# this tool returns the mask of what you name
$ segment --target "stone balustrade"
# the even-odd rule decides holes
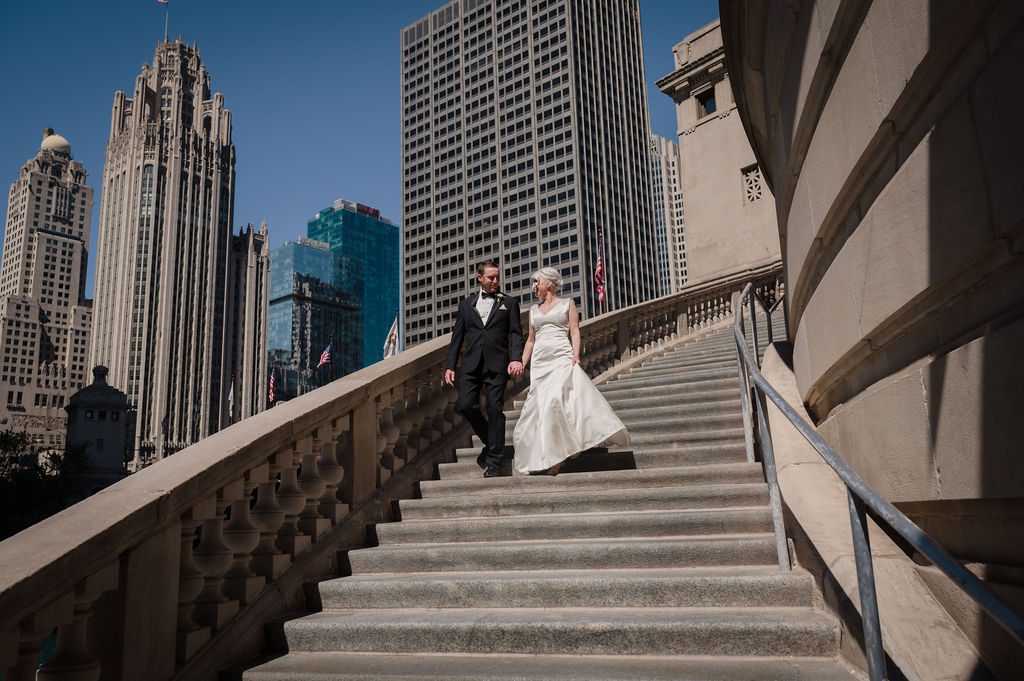
[[[0,665],[6,681],[36,678],[78,680],[112,679],[162,681],[166,679],[203,678],[255,652],[238,643],[241,636],[262,639],[262,622],[281,613],[283,594],[301,591],[301,583],[337,573],[337,551],[361,542],[364,523],[393,496],[410,492],[411,488],[388,485],[417,463],[416,479],[433,474],[433,464],[469,437],[469,428],[455,412],[456,392],[442,384],[448,336],[419,346],[230,427],[140,471],[0,544]],[[733,295],[752,279],[768,299],[781,285],[781,266],[776,264],[686,289],[680,293],[596,317],[581,324],[581,363],[590,376],[611,374],[629,360],[731,317]],[[37,670],[41,643],[56,629],[54,654]],[[522,380],[509,393],[525,386]]]

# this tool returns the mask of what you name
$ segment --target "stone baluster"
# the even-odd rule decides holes
[[[335,447],[335,456],[343,470],[343,475],[338,487],[338,498],[350,507],[353,502],[353,491],[355,487],[355,458],[354,425],[351,413],[343,416],[340,420],[335,420],[338,428]]]
[[[446,420],[446,411],[448,404],[448,395],[445,393],[454,393],[457,397],[457,391],[447,389],[442,380],[432,376],[431,383],[432,389],[430,394],[431,398],[430,405],[431,420],[433,425],[433,436],[430,442],[435,442],[443,436],[453,425]]]
[[[415,458],[417,451],[410,437],[414,422],[415,401],[416,395],[415,382],[403,384],[397,388],[398,396],[395,407],[394,421],[398,431],[398,437],[394,446],[395,455],[405,464]]]
[[[381,479],[382,484],[390,474],[400,469],[403,463],[396,459],[394,445],[397,441],[400,431],[394,422],[394,409],[395,395],[394,390],[390,390],[379,396],[379,430],[378,443],[382,467],[386,472],[386,477]]]
[[[433,410],[433,377],[428,374],[419,379],[417,386],[417,417],[414,432],[420,444],[421,451],[434,441]],[[446,388],[441,380],[442,388]]]
[[[299,515],[305,506],[306,496],[298,482],[299,453],[293,445],[290,452],[286,452],[286,461],[281,473],[281,482],[277,496],[279,505],[285,511],[285,520],[278,532],[277,545],[279,549],[293,558],[311,545],[311,538],[303,533],[298,526]]]
[[[195,564],[193,546],[197,529],[204,519],[215,512],[215,497],[210,497],[191,509],[181,516],[181,537],[179,561],[179,575],[176,658],[180,664],[189,660],[201,646],[209,640],[211,633],[209,627],[199,625],[194,618],[194,601],[203,589],[205,579],[203,574]]]
[[[317,460],[319,453],[319,442],[312,436],[301,441],[301,473],[299,477],[299,485],[304,495],[304,507],[299,515],[298,526],[303,533],[310,536],[314,543],[331,527],[331,520],[321,516],[318,509],[320,500],[326,489],[326,483],[320,474]]]
[[[10,632],[11,639],[5,637],[4,642],[11,641],[10,647],[14,650],[7,650],[3,664],[5,681],[35,681],[39,658],[42,648],[42,641],[53,631],[54,627],[65,625],[74,619],[74,594],[69,592],[54,600],[40,607],[20,621],[17,632]]]
[[[59,627],[55,649],[52,658],[40,668],[34,678],[47,681],[98,681],[101,673],[100,663],[91,650],[88,634],[88,624],[92,614],[93,605],[102,592],[118,589],[119,563],[114,562],[99,572],[84,579],[77,584],[74,591],[73,615],[70,622]]]
[[[243,606],[249,603],[265,586],[266,577],[254,574],[250,565],[253,552],[260,542],[260,529],[252,522],[250,504],[253,492],[258,485],[267,481],[269,472],[269,465],[265,463],[246,472],[243,482],[243,488],[241,497],[232,501],[229,521],[225,526],[223,532],[225,542],[233,552],[233,563],[225,575],[223,591],[228,597],[237,601]]]
[[[348,506],[339,500],[339,485],[344,473],[344,469],[338,460],[338,440],[339,420],[334,418],[330,423],[329,431],[326,437],[320,444],[320,455],[319,466],[320,476],[325,484],[324,491],[320,498],[318,508],[319,513],[330,521],[331,525],[337,525],[347,512]]]
[[[195,599],[194,618],[198,623],[208,626],[215,632],[238,613],[239,601],[229,599],[223,591],[224,577],[233,562],[233,552],[224,539],[223,533],[225,512],[228,506],[243,496],[244,483],[241,479],[217,490],[214,515],[203,520],[200,543],[193,552],[194,561],[204,576],[203,589]]]
[[[389,477],[389,471],[383,468],[387,463],[381,460],[381,455],[386,443],[386,439],[381,430],[381,421],[383,408],[382,403],[383,396],[378,395],[372,402],[373,411],[374,413],[372,442],[373,456],[375,463],[375,485],[378,488],[386,482]]]
[[[277,534],[285,519],[285,512],[280,506],[277,500],[276,488],[278,476],[284,466],[285,460],[290,458],[290,453],[281,452],[274,455],[268,461],[269,478],[265,481],[260,481],[258,485],[257,502],[251,512],[253,522],[259,530],[259,542],[252,553],[251,565],[254,572],[262,576],[269,582],[274,580],[287,568],[291,561],[291,556],[278,550],[276,542]]]
[[[443,432],[448,433],[459,424],[461,416],[456,413],[456,406],[458,398],[458,392],[455,390],[446,390],[442,380],[439,380],[439,393],[442,401],[441,408],[443,423]],[[507,390],[506,394],[510,394]],[[518,379],[516,384],[518,385]]]

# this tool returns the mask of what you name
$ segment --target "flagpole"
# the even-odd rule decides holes
[[[164,42],[167,43],[168,41],[168,35],[169,13],[169,2],[164,2],[165,10],[165,25]]]
[[[602,264],[606,273],[608,271],[608,253],[604,247],[604,229],[598,232],[598,237],[601,241],[601,252]],[[604,287],[604,311],[607,312],[610,302],[608,299],[608,275],[605,273],[602,284],[600,285]]]

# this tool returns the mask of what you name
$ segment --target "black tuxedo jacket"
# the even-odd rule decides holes
[[[523,340],[519,302],[516,298],[502,294],[500,298],[494,301],[490,314],[486,321],[481,319],[475,307],[480,295],[478,291],[460,303],[448,351],[446,368],[454,370],[464,343],[465,345],[462,361],[462,370],[472,372],[483,366],[490,372],[505,373],[510,362],[522,360]]]

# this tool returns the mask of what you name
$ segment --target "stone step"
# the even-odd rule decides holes
[[[627,426],[639,417],[650,418],[688,418],[708,414],[737,414],[742,415],[742,404],[738,394],[710,401],[693,402],[677,405],[656,406],[656,405],[625,406],[615,409],[615,413]],[[631,404],[625,401],[624,405]]]
[[[636,415],[685,418],[694,415],[713,413],[741,412],[740,394],[738,389],[710,391],[699,394],[679,393],[662,397],[619,399],[611,394],[605,395],[616,414],[627,426]],[[510,433],[521,414],[521,407],[504,411],[508,426],[506,430]]]
[[[540,475],[486,478],[482,478],[478,467],[475,477],[423,481],[419,483],[421,498],[454,497],[470,495],[522,494],[574,492],[584,490],[612,490],[731,484],[764,483],[764,478],[760,464],[743,462],[604,471],[569,472],[553,476]]]
[[[650,407],[683,407],[727,400],[735,400],[738,405],[741,394],[738,381],[719,388],[709,388],[705,386],[696,385],[685,391],[680,391],[673,388],[646,392],[642,389],[626,391],[604,393],[605,398],[617,413],[621,409],[642,409]]]
[[[643,462],[645,468],[696,466],[747,462],[745,442],[737,440],[733,442],[717,443],[704,443],[696,445],[672,445],[665,447],[657,445],[639,445],[633,449],[634,459]]]
[[[743,507],[757,506],[768,503],[767,487],[762,483],[708,485],[675,487],[605,489],[529,494],[507,494],[475,495],[464,497],[450,496],[399,500],[402,521],[447,518],[519,516],[533,514],[605,512],[623,510],[637,511],[650,510]]]
[[[650,431],[690,432],[721,427],[731,428],[742,427],[742,413],[739,398],[732,409],[718,410],[711,412],[682,414],[668,410],[653,414],[646,410],[632,410],[628,414],[616,413],[631,434]],[[506,412],[506,443],[512,442],[514,431],[520,415],[513,413],[510,418]],[[474,435],[473,444],[482,447],[482,441]]]
[[[697,360],[684,358],[668,358],[656,364],[645,364],[628,370],[622,377],[633,377],[655,375],[662,373],[669,373],[680,371],[702,369],[729,368],[737,370],[736,360],[734,356],[717,357]]]
[[[674,347],[658,356],[650,359],[655,360],[670,356],[703,353],[720,352],[722,353],[735,352],[735,342],[731,334],[727,336],[716,337],[712,339],[707,339]]]
[[[742,410],[725,412],[684,416],[650,415],[632,414],[629,423],[623,420],[631,435],[644,433],[661,432],[687,433],[708,430],[742,428]]]
[[[309,652],[293,652],[246,671],[242,677],[246,681],[550,681],[733,681],[859,681],[857,677],[831,658],[755,657],[736,658],[695,656],[620,656],[457,654],[394,655],[377,653]]]
[[[498,570],[575,569],[583,567],[594,569],[614,569],[776,564],[777,558],[773,534],[727,535],[728,536],[541,540],[505,542],[479,542],[452,544],[413,544],[381,546],[350,551],[347,556],[353,574],[392,572],[430,572]]]
[[[563,467],[563,472],[598,471],[618,470],[637,467],[636,458],[631,449],[618,448],[614,449],[594,448],[566,461]],[[482,470],[476,462],[481,446],[479,439],[474,436],[472,448],[461,448],[456,450],[456,463],[440,463],[438,467],[440,479],[450,479],[466,477],[478,477],[482,475]],[[505,456],[500,467],[503,475],[511,475],[514,450],[511,445],[511,434],[506,438]]]
[[[769,508],[765,505],[759,507],[704,509],[686,509],[576,513],[490,517],[474,517],[411,520],[374,524],[372,530],[380,546],[432,543],[505,542],[568,539],[689,536],[765,533],[772,530]]]
[[[757,567],[740,567],[633,570],[561,570],[442,573],[414,573],[398,575],[358,575],[320,582],[319,589],[323,609],[454,608],[498,607],[502,608],[569,607],[597,608],[614,607],[811,607],[813,584],[810,574],[800,570],[781,572],[775,566]]]
[[[602,393],[614,409],[615,405],[638,398],[663,398],[676,395],[687,396],[690,401],[700,401],[710,394],[720,395],[727,392],[736,396],[740,396],[740,384],[738,374],[731,377],[679,383],[645,383],[621,384],[614,382],[598,386]]]
[[[706,443],[665,445],[657,444],[645,444],[625,449],[599,449],[589,450],[565,462],[561,474],[596,472],[605,472],[634,469],[669,468],[680,466],[696,466],[746,461],[746,450],[744,442],[737,440],[721,443]],[[455,474],[474,470],[466,464],[476,465],[477,449],[459,449],[455,464],[441,464],[440,471]],[[511,472],[513,449],[507,445],[505,458],[502,462],[502,469]]]
[[[732,342],[715,346],[708,346],[696,345],[671,351],[645,361],[643,366],[656,366],[668,363],[677,363],[681,360],[699,361],[704,360],[719,361],[730,360],[735,361],[736,357],[735,346]]]
[[[701,431],[690,433],[663,432],[639,433],[632,436],[634,444],[630,449],[592,449],[566,460],[559,475],[583,472],[603,472],[630,469],[688,466],[745,460],[745,444],[741,428],[717,431]],[[482,470],[475,461],[480,452],[479,441],[475,440],[475,448],[457,450],[457,462],[438,464],[440,480],[457,480],[482,477]],[[512,476],[513,449],[507,444],[504,458],[499,467],[502,476]]]
[[[712,369],[697,369],[685,372],[668,372],[648,377],[630,378],[617,378],[600,388],[617,390],[638,387],[647,387],[671,385],[684,385],[706,381],[711,382],[724,379],[732,380],[738,384],[739,379],[737,371],[734,367]]]
[[[742,426],[737,428],[721,428],[690,431],[646,432],[631,434],[631,444],[638,446],[649,444],[656,444],[663,447],[673,445],[704,443],[733,442],[743,442],[744,438]]]
[[[283,623],[287,651],[325,651],[415,653],[461,653],[613,655],[649,655],[684,654],[750,656],[780,655],[821,657],[836,654],[839,633],[834,620],[809,608],[615,608],[417,609],[406,608],[390,610],[338,610],[321,612]]]

